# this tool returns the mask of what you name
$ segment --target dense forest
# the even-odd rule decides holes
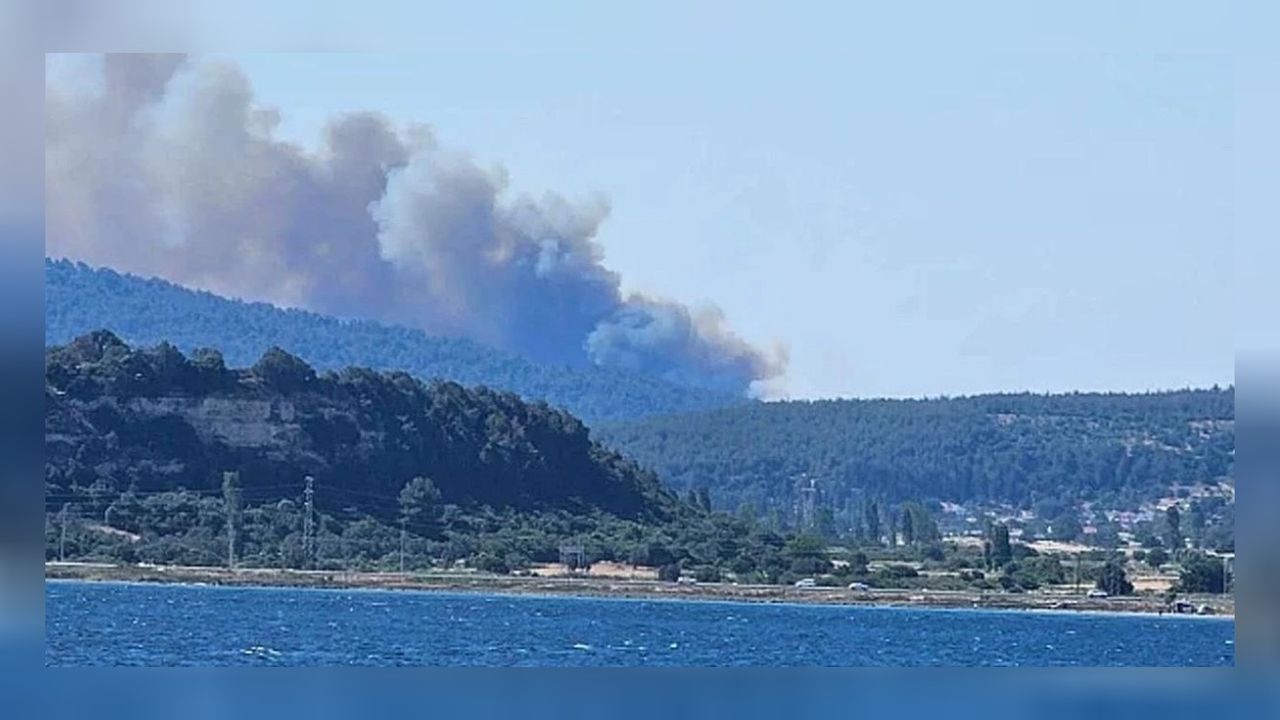
[[[806,533],[789,532],[753,517],[716,512],[705,486],[680,497],[662,486],[655,474],[593,440],[584,423],[563,410],[521,400],[514,394],[357,368],[318,373],[299,358],[273,347],[249,368],[229,369],[219,351],[203,348],[186,356],[170,343],[135,349],[108,331],[97,331],[46,351],[46,555],[47,559],[244,567],[422,571],[463,566],[490,573],[524,572],[545,563],[591,564],[604,561],[657,568],[661,580],[690,576],[701,582],[859,584],[876,587],[1023,591],[1068,581],[1061,562],[1011,540],[1008,527],[994,523],[982,548],[945,543],[930,508],[916,500],[867,502],[865,526],[854,534],[820,521]],[[1155,566],[1175,557],[1188,573],[1219,568],[1182,543],[1177,515],[1172,510],[1164,539],[1147,538]],[[1081,578],[1117,593],[1131,591],[1113,547],[1093,550]],[[1148,416],[1203,414],[1206,397],[1112,411],[1146,427],[1163,427]],[[1025,399],[1001,403],[981,398],[977,407],[1009,426],[1008,415],[1029,414],[1037,405]],[[1086,402],[1056,406],[1055,412],[1102,416]],[[1193,516],[1186,528],[1198,538]]]
[[[540,364],[463,339],[432,337],[420,331],[364,321],[346,320],[259,303],[246,303],[188,289],[157,279],[146,279],[63,260],[45,260],[46,344],[65,343],[86,332],[106,328],[133,344],[149,345],[165,341],[188,353],[201,346],[217,347],[232,365],[250,365],[270,347],[281,347],[321,370],[358,366],[403,371],[424,379],[443,378],[467,385],[486,385],[564,408],[588,422],[634,419],[649,415],[693,411],[745,403],[745,399],[678,385],[642,375],[593,367],[568,367]]]
[[[46,352],[46,518],[51,556],[214,565],[226,559],[229,543],[244,563],[271,567],[310,566],[357,567],[385,562],[398,552],[403,531],[415,566],[466,561],[489,571],[557,560],[561,542],[581,543],[590,560],[623,560],[652,565],[711,565],[765,552],[761,543],[783,544],[778,536],[751,533],[744,523],[679,500],[661,487],[655,475],[592,441],[584,424],[567,412],[501,392],[357,368],[319,373],[295,356],[273,347],[248,369],[229,369],[218,351],[201,348],[188,357],[169,344],[134,349],[108,331],[97,331]],[[314,546],[304,546],[304,509],[309,499],[315,512]]]
[[[1106,507],[1128,508],[1180,485],[1212,482],[1231,476],[1234,453],[1234,388],[1141,394],[1012,394],[922,400],[857,400],[777,402],[655,418],[597,428],[597,437],[659,473],[678,492],[709,487],[716,507],[731,510],[745,505],[761,511],[793,512],[809,491],[820,507],[853,514],[866,499],[1004,503],[1025,507],[1049,500],[1067,503],[1090,501]]]
[[[565,411],[522,401],[516,395],[440,381],[427,384],[402,373],[382,373],[356,368],[319,374],[298,358],[278,348],[269,349],[250,369],[229,370],[217,350],[199,349],[189,359],[170,344],[134,350],[108,331],[99,331],[47,351],[47,480],[55,491],[99,483],[108,492],[219,488],[223,470],[239,471],[245,490],[300,483],[305,474],[341,490],[395,496],[412,476],[428,475],[447,501],[529,509],[560,506],[574,511],[599,508],[624,517],[663,519],[671,512],[656,477],[591,441],[586,426]]]

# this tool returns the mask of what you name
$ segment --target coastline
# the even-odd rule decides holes
[[[685,584],[647,580],[588,577],[537,577],[437,572],[362,572],[210,567],[121,565],[102,563],[49,563],[45,565],[45,580],[209,585],[218,586],[406,590],[503,595],[744,602],[783,604],[818,604],[822,605],[1126,614],[1179,617],[1207,617],[1234,621],[1234,601],[1231,597],[1197,598],[1194,603],[1208,605],[1214,611],[1207,616],[1170,613],[1159,597],[1088,598],[1077,594],[972,592],[913,590],[882,590],[852,591],[842,588],[798,588],[777,585]]]

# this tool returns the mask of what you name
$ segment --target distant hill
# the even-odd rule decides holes
[[[1166,492],[1175,485],[1208,482],[1231,475],[1234,452],[1234,388],[1144,394],[991,395],[951,399],[907,400],[857,400],[776,402],[656,418],[598,428],[596,435],[658,473],[676,490],[709,488],[716,507],[733,510],[742,503],[791,513],[811,479],[821,506],[854,513],[859,499],[1005,502],[1023,506],[1042,500],[1092,500],[1124,505]]]
[[[640,375],[592,367],[575,368],[540,364],[466,340],[430,336],[420,331],[364,321],[350,321],[259,303],[247,303],[185,288],[159,279],[147,279],[63,260],[46,260],[46,345],[60,344],[93,330],[109,329],[131,344],[152,345],[166,340],[186,352],[202,346],[218,347],[230,365],[250,365],[270,347],[279,346],[321,370],[354,366],[402,370],[424,379],[441,378],[467,385],[485,385],[562,407],[589,422],[626,420],[652,415],[702,410],[746,403],[746,399],[688,387]]]

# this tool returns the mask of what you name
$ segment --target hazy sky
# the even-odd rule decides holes
[[[959,394],[1002,390],[1141,389],[1232,383],[1232,68],[1229,58],[1143,46],[1131,53],[1015,48],[1007,52],[898,51],[843,43],[829,30],[809,42],[780,36],[775,44],[680,38],[659,46],[575,42],[574,17],[546,23],[547,32],[523,32],[518,15],[497,20],[492,44],[453,38],[425,44],[421,54],[232,55],[252,80],[260,101],[280,108],[282,136],[313,146],[327,116],[349,110],[380,110],[399,122],[427,122],[445,147],[468,150],[481,164],[505,166],[514,192],[557,191],[571,198],[606,197],[613,209],[598,238],[627,288],[723,307],[734,330],[756,344],[786,344],[791,366],[779,389],[789,397]],[[768,17],[757,18],[747,37],[768,38]]]

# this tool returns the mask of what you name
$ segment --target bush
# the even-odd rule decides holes
[[[1196,553],[1186,558],[1182,563],[1179,580],[1177,584],[1177,591],[1184,593],[1202,593],[1219,594],[1225,591],[1224,563],[1219,559]]]
[[[1033,591],[1040,587],[1040,582],[1033,576],[1024,573],[1014,577],[1015,585],[1024,590]]]
[[[704,565],[697,567],[694,571],[694,577],[698,582],[717,583],[721,581],[722,577],[720,569],[713,565]]]
[[[890,564],[884,566],[878,570],[877,574],[882,577],[888,579],[896,579],[915,578],[920,574],[912,566],[901,564]]]
[[[1109,595],[1116,596],[1133,594],[1133,585],[1127,578],[1125,571],[1119,563],[1109,560],[1102,568],[1096,582],[1096,587]]]
[[[998,583],[1001,589],[1005,590],[1007,592],[1021,592],[1022,588],[1014,577],[1006,574],[1000,576],[998,579]]]
[[[786,586],[793,585],[796,581],[808,576],[804,576],[788,571],[786,571],[777,576],[774,583]]]
[[[523,553],[516,551],[505,554],[505,563],[511,571],[526,570],[531,567],[532,562],[528,556]]]
[[[504,558],[488,553],[481,553],[474,558],[471,564],[477,569],[486,572],[497,574],[509,574],[511,569]]]
[[[756,570],[756,563],[748,554],[741,554],[736,556],[730,561],[729,568],[735,575],[743,576],[751,573]]]
[[[1030,558],[1019,564],[1017,571],[1012,573],[1025,588],[1032,589],[1047,584],[1060,584],[1064,582],[1066,574],[1058,558],[1054,556],[1040,556],[1038,557]]]
[[[869,559],[865,552],[860,551],[856,551],[849,557],[849,565],[853,574],[864,575],[867,573]]]
[[[1169,561],[1169,555],[1163,548],[1155,548],[1146,554],[1145,561],[1152,569],[1158,569],[1163,565]],[[1135,552],[1135,559],[1137,559],[1137,555]]]
[[[668,582],[677,582],[681,576],[681,569],[678,563],[669,563],[659,567],[658,574],[658,580]]]
[[[1012,555],[1014,560],[1022,560],[1039,556],[1039,553],[1034,549],[1027,545],[1020,543],[1016,543],[1012,545]]]

